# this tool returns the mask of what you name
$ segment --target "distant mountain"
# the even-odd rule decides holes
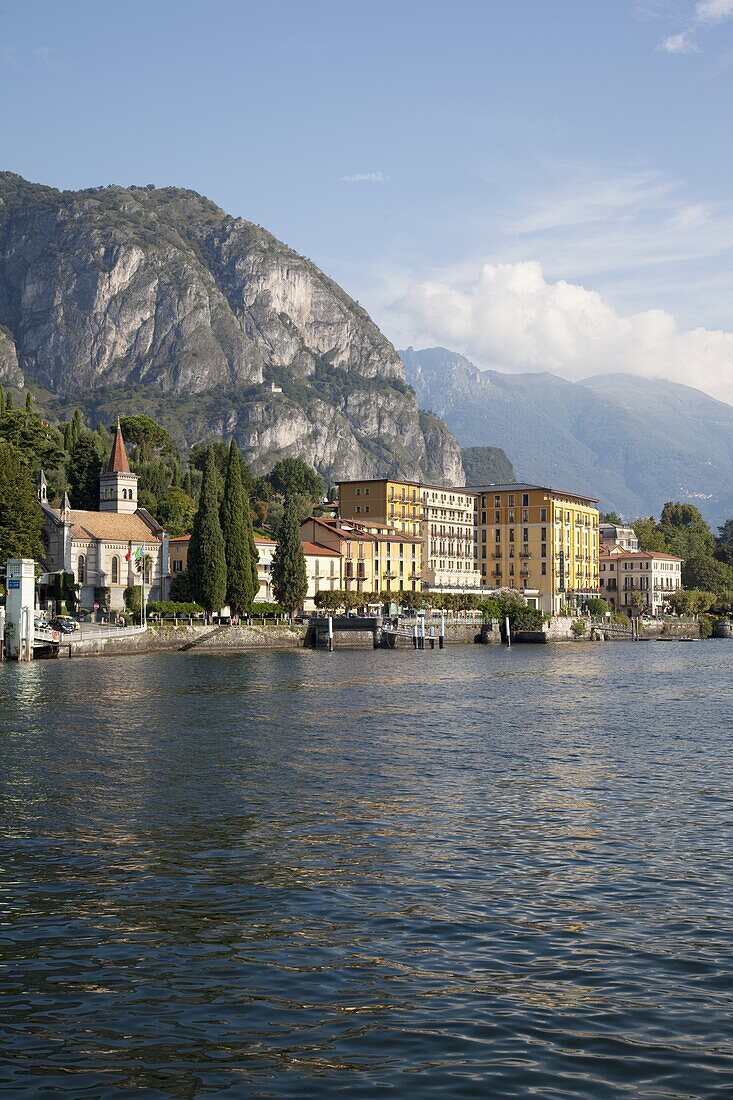
[[[443,418],[465,448],[488,445],[503,448],[520,479],[598,496],[602,510],[617,510],[627,518],[658,513],[667,499],[694,502],[713,526],[733,515],[733,408],[695,389],[662,380],[649,380],[623,374],[596,376],[574,384],[548,373],[511,374],[495,371],[480,371],[465,357],[439,347],[418,351],[410,348],[400,354],[421,405]]]
[[[257,225],[229,215],[198,193],[174,187],[102,187],[67,192],[29,182],[11,173],[0,173],[0,384],[21,388],[32,384],[41,405],[58,414],[79,405],[93,421],[142,411],[161,418],[180,444],[218,437],[235,438],[256,470],[268,469],[278,458],[296,455],[312,463],[327,479],[395,475],[461,484],[464,476],[457,442],[439,421],[420,412],[395,349],[364,310],[318,268]]]

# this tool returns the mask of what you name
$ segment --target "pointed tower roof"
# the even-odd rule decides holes
[[[61,514],[68,513],[71,511],[70,501],[66,490],[63,495],[61,506]]]
[[[119,418],[118,419],[115,437],[106,473],[130,473],[129,463],[121,428]]]

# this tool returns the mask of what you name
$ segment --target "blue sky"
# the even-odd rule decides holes
[[[611,370],[664,374],[733,400],[733,95],[733,0],[420,0],[247,3],[230,0],[65,0],[0,0],[0,120],[4,168],[58,187],[75,188],[107,183],[178,184],[207,194],[229,212],[258,222],[316,262],[363,303],[396,344],[446,343],[488,367],[554,370],[571,378]]]

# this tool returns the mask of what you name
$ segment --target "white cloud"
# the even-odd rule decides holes
[[[666,37],[657,48],[671,54],[682,54],[700,51],[694,36],[696,30],[715,26],[733,17],[733,0],[698,0],[695,6],[687,27],[680,32]]]
[[[701,23],[714,24],[722,22],[729,18],[733,18],[733,0],[699,0],[695,8],[695,19]]]
[[[681,330],[672,314],[658,308],[628,315],[620,314],[596,292],[566,281],[547,282],[537,261],[484,266],[472,283],[424,282],[413,286],[394,306],[403,323],[410,322],[417,343],[439,343],[468,356],[480,366],[514,371],[547,370],[573,380],[600,373],[625,372],[647,377],[663,377],[702,389],[719,399],[733,403],[733,333],[703,329]]]
[[[374,172],[360,173],[349,175],[345,175],[340,178],[341,182],[354,183],[352,182],[379,183],[388,181],[389,176],[380,171]]]
[[[658,49],[663,50],[670,54],[681,54],[695,52],[699,52],[699,48],[688,30],[683,32],[669,36],[663,40]]]

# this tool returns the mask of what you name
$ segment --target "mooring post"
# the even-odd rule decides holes
[[[333,627],[333,619],[332,615],[328,615],[328,650],[332,652],[334,648]]]
[[[413,627],[413,648],[416,649],[418,648],[418,627],[416,623]]]
[[[445,649],[445,615],[441,614],[440,620],[439,637],[439,649]]]
[[[505,618],[505,628],[507,644],[508,647],[511,647],[511,631],[509,618],[507,615]]]

